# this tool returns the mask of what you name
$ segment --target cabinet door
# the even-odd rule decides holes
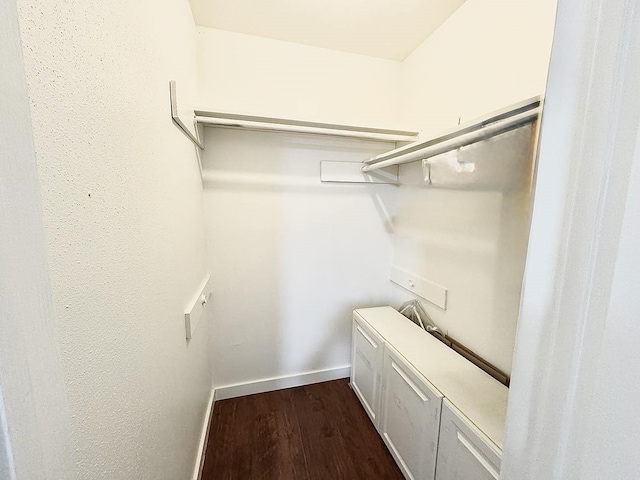
[[[434,479],[442,399],[442,395],[417,372],[391,347],[385,346],[383,374],[381,421],[380,433],[406,478],[418,480]]]
[[[354,317],[353,325],[352,346],[351,386],[361,402],[372,421],[377,428],[380,394],[380,377],[383,343],[382,339],[365,323]]]
[[[499,476],[501,456],[500,450],[481,432],[472,424],[451,404],[446,399],[443,407],[437,463],[437,471],[436,480],[497,480]]]

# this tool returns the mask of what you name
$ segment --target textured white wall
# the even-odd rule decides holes
[[[192,144],[173,126],[169,116],[168,80],[177,79],[183,93],[196,92],[195,31],[187,0],[130,2],[118,0],[76,2],[71,0],[50,2],[20,0],[20,20],[49,255],[53,302],[65,382],[72,417],[70,442],[75,452],[76,479],[185,479],[191,477],[210,383],[207,325],[201,325],[190,346],[185,343],[183,309],[206,273],[201,183]]]
[[[388,185],[320,184],[320,160],[358,161],[391,148],[385,144],[324,137],[208,129],[206,133],[207,148],[203,157],[209,258],[213,281],[213,322],[214,382],[221,386],[350,365],[351,310],[356,307],[389,304],[388,280],[392,249],[391,223],[394,212],[397,187]]]
[[[549,78],[547,104],[542,127],[537,187],[508,414],[502,479],[509,480],[559,479],[566,480],[625,479],[640,478],[640,418],[636,411],[640,401],[640,352],[638,348],[640,300],[638,289],[640,282],[640,102],[637,91],[640,80],[640,10],[635,3],[621,0],[607,1],[561,0]]]
[[[400,91],[400,63],[393,61],[229,32],[199,26],[198,31],[199,97],[198,107],[202,109],[334,123],[397,128]]]
[[[398,266],[449,288],[448,309],[444,311],[426,302],[425,307],[441,328],[509,374],[511,367],[529,219],[528,186],[524,180],[519,192],[477,192],[424,188],[420,162],[401,166],[401,178],[394,259]],[[544,92],[553,31],[556,0],[511,2],[506,0],[468,0],[435,32],[402,63],[403,98],[401,115],[404,126],[418,129],[426,136],[436,134],[456,125],[460,116],[463,123],[490,112]],[[412,297],[409,292],[394,286],[392,296],[395,306]]]
[[[69,438],[70,413],[68,409],[54,328],[51,300],[51,290],[46,258],[46,247],[42,222],[42,211],[25,74],[19,35],[18,11],[15,1],[0,2],[0,57],[3,62],[0,78],[0,216],[0,477],[4,480],[30,480],[75,478]]]

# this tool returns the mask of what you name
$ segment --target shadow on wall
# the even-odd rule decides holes
[[[425,301],[423,305],[438,326],[444,331],[507,373],[511,373],[511,367],[529,230],[532,195],[533,165],[533,130],[530,124],[492,138],[430,159],[432,185],[425,185],[421,162],[402,166],[400,176],[402,186],[398,204],[393,266],[447,288],[447,309],[443,310]],[[399,287],[393,287],[393,305],[397,306],[414,296]],[[461,166],[474,167],[465,171]]]
[[[214,379],[217,387],[350,365],[351,309],[358,307],[389,304],[389,275],[393,245],[392,226],[398,188],[389,185],[321,184],[320,161],[359,161],[390,149],[393,145],[368,141],[232,130],[208,129],[205,134],[207,147],[203,154],[204,199],[210,267],[214,284],[212,346],[214,353]]]

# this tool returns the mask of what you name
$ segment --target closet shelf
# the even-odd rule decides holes
[[[417,139],[418,132],[382,129],[302,121],[277,118],[244,115],[196,110],[195,115],[196,124],[206,127],[213,127],[232,128],[262,131],[272,131],[290,133],[298,133],[356,138],[373,141],[390,142],[412,142]]]
[[[537,96],[491,113],[485,116],[455,128],[438,136],[425,140],[420,140],[379,155],[363,162],[362,172],[369,172],[382,168],[426,159],[497,135],[534,121],[538,118],[541,108],[541,97]]]

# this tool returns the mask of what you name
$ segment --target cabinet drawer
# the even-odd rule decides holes
[[[437,471],[436,480],[498,480],[500,471],[501,453],[499,449],[446,399],[443,404],[438,455],[437,460]]]
[[[442,395],[392,348],[385,345],[384,357],[381,417],[380,431],[386,444],[406,477],[410,479],[434,479],[442,399]]]
[[[380,382],[383,342],[379,335],[365,323],[354,317],[353,325],[351,385],[374,425],[378,426],[378,416],[380,396]]]

